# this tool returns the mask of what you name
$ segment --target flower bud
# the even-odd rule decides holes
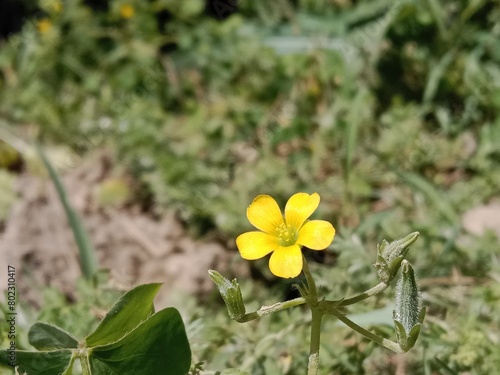
[[[216,285],[226,305],[230,318],[234,320],[238,320],[245,315],[245,308],[240,287],[236,279],[234,279],[231,281],[222,276],[220,273],[214,270],[209,270],[208,272],[211,279]]]
[[[381,280],[386,283],[389,283],[395,276],[400,267],[401,263],[409,249],[409,246],[415,242],[419,235],[419,232],[414,232],[401,239],[389,243],[384,239],[381,244],[377,246],[378,252],[377,261],[374,265]]]
[[[399,279],[396,285],[396,305],[393,316],[396,332],[398,342],[400,346],[405,352],[413,347],[419,335],[420,331],[425,315],[425,309],[420,309],[420,300],[419,289],[413,269],[407,260],[403,260],[401,264],[402,271]]]

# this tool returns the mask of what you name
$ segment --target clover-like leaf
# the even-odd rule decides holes
[[[185,375],[189,370],[191,362],[191,353],[183,322],[179,312],[174,308],[166,308],[153,315],[119,340],[110,344],[96,347],[89,351],[88,361],[91,374],[108,375],[166,374],[171,375]]]
[[[154,313],[154,308],[153,301],[162,283],[155,283],[153,284],[146,284],[138,286],[124,294],[114,305],[108,312],[94,332],[85,339],[86,346],[91,347],[108,344],[117,341],[127,333],[132,330]]]
[[[46,350],[78,348],[78,342],[76,338],[61,328],[47,323],[38,322],[32,325],[28,333],[28,339],[31,345],[39,350],[48,351]]]
[[[66,350],[42,351],[30,351],[18,350],[12,351],[4,350],[0,350],[0,363],[9,366],[13,365],[18,366],[19,372],[21,374],[26,373],[30,375],[71,375],[72,371],[73,355],[71,350],[65,349]]]

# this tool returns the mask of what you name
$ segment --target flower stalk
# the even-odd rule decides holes
[[[310,272],[305,256],[303,262],[304,265],[303,270],[307,283],[307,295],[303,296],[307,302],[311,311],[311,316],[312,318],[311,323],[310,346],[310,353],[308,363],[308,370],[307,375],[317,375],[319,368],[319,355],[321,331],[321,325],[323,314],[319,307],[317,289],[315,282]]]

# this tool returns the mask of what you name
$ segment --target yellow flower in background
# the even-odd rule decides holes
[[[124,19],[129,19],[133,17],[135,13],[135,10],[133,6],[129,4],[122,4],[120,7],[120,16]]]
[[[59,1],[56,1],[52,3],[52,9],[55,13],[59,13],[61,12],[63,8],[63,4]]]
[[[42,5],[43,9],[56,13],[60,13],[62,9],[62,5],[63,7],[61,0],[44,0],[43,2],[42,0]]]
[[[40,33],[46,33],[50,31],[52,27],[52,24],[50,20],[46,18],[42,18],[36,22],[36,26],[37,28]]]
[[[57,14],[61,12],[63,8],[63,5],[61,0],[40,0],[39,4],[42,10],[49,13],[53,13]]]
[[[242,258],[249,260],[253,260],[261,258],[272,252],[268,267],[274,275],[284,278],[292,278],[298,276],[302,270],[303,264],[301,246],[305,246],[313,250],[323,250],[331,244],[335,235],[335,229],[329,222],[321,220],[306,221],[318,207],[320,200],[319,194],[296,193],[288,201],[285,207],[284,218],[276,201],[270,195],[258,195],[247,209],[247,218],[253,226],[260,230],[245,233],[237,237],[236,243]]]

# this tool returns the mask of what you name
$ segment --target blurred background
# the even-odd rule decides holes
[[[0,9],[0,260],[17,268],[21,332],[39,319],[54,322],[83,337],[112,300],[106,290],[125,290],[140,282],[165,281],[159,305],[176,305],[183,313],[193,351],[193,363],[203,362],[207,373],[235,367],[253,374],[302,374],[307,362],[307,312],[299,309],[243,325],[230,321],[205,272],[211,267],[240,280],[250,309],[295,296],[291,280],[278,280],[268,272],[266,259],[250,263],[241,260],[234,243],[235,236],[251,228],[244,211],[257,194],[271,194],[282,206],[295,191],[318,192],[322,201],[314,217],[332,221],[338,233],[329,250],[311,257],[312,269],[327,297],[338,298],[365,290],[378,282],[374,267],[377,243],[420,231],[420,236],[407,256],[419,276],[428,317],[416,348],[404,356],[393,355],[330,320],[325,320],[321,364],[328,374],[495,374],[500,367],[500,4],[499,0],[382,0],[256,0],[249,2],[233,0],[101,0],[1,0]],[[38,141],[63,179],[70,201],[84,222],[101,268],[110,270],[98,291],[82,281],[78,251],[58,196],[33,145]],[[357,321],[392,339],[393,289],[350,310]],[[29,347],[26,339],[17,345]]]

